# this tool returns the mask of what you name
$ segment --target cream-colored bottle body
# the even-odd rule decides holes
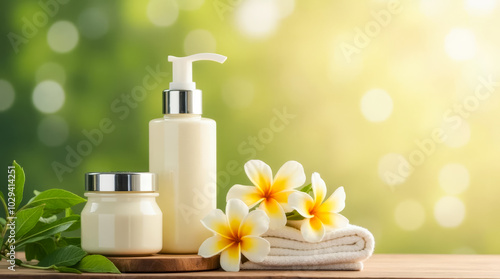
[[[216,208],[216,124],[214,120],[203,118],[198,114],[168,114],[163,118],[151,120],[149,126],[149,171],[157,174],[159,191],[158,204],[163,214],[163,244],[162,253],[197,253],[199,247],[204,240],[212,235],[199,221],[212,210]]]

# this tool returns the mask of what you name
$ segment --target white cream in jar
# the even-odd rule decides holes
[[[162,248],[162,213],[156,202],[157,192],[155,174],[151,173],[125,172],[114,172],[110,173],[86,173],[86,196],[88,200],[81,214],[82,248],[89,253],[95,253],[107,255],[149,255],[159,252]]]

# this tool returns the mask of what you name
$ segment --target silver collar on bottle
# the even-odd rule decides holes
[[[163,90],[163,114],[202,114],[202,94],[201,90]]]

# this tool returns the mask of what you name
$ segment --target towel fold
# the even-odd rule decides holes
[[[348,225],[347,227],[334,230],[326,234],[321,242],[315,243],[306,242],[303,238],[300,230],[287,226],[277,230],[271,230],[266,233],[262,237],[270,242],[271,246],[270,252],[263,262],[257,263],[248,261],[241,265],[241,269],[276,269],[299,270],[362,270],[363,266],[362,262],[372,255],[374,248],[374,239],[372,234],[367,230],[361,227],[353,225]]]

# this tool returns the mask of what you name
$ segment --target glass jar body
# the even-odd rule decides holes
[[[90,253],[95,253],[107,255],[147,255],[156,253],[160,251],[162,247],[162,213],[156,202],[157,193],[128,192],[124,193],[116,192],[88,192],[84,195],[89,198],[81,214],[82,240],[82,249]]]

